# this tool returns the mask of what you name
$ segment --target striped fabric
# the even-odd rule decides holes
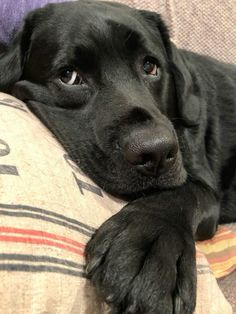
[[[61,236],[60,234],[48,232],[46,230],[51,230],[62,226],[86,236],[89,238],[95,230],[95,228],[60,214],[39,208],[29,206],[17,205],[0,204],[0,214],[2,219],[5,215],[5,221],[14,219],[26,221],[25,219],[35,220],[44,223],[45,230],[30,229],[12,227],[5,225],[0,225],[0,242],[20,244],[25,249],[26,244],[33,245],[37,245],[40,252],[40,246],[44,248],[49,247],[58,248],[64,252],[67,258],[70,254],[76,254],[80,258],[84,256],[85,243],[79,242],[70,237]],[[229,226],[231,227],[220,226],[219,229],[213,239],[196,243],[199,254],[204,253],[215,277],[220,278],[227,275],[236,269],[236,225]],[[7,253],[3,253],[0,257],[0,261],[5,262],[0,265],[0,270],[9,269],[18,271],[47,271],[47,264],[51,272],[60,272],[77,276],[86,277],[82,264],[75,263],[66,258],[62,259],[56,257],[41,255],[34,255]],[[201,273],[202,265],[199,265],[199,273]],[[13,261],[18,263],[12,264]],[[49,226],[53,223],[53,227]],[[7,265],[5,261],[9,262]]]
[[[210,240],[197,243],[199,258],[203,252],[215,277],[220,278],[227,275],[236,269],[236,234],[233,230],[235,226],[231,228],[220,226],[220,227],[214,238]],[[85,244],[57,234],[48,232],[42,230],[18,228],[6,226],[0,226],[0,242],[22,244],[25,249],[26,244],[44,246],[58,248],[65,252],[66,256],[72,253],[76,254],[80,257],[84,257],[84,250]],[[0,258],[4,263],[0,264],[0,270],[33,271],[48,271],[47,264],[50,272],[60,272],[76,276],[86,277],[82,264],[75,263],[67,259],[59,259],[55,257],[49,257],[42,255],[29,255],[25,254],[3,253]],[[54,224],[63,225],[80,233],[86,234],[89,238],[96,229],[73,219],[48,211],[39,208],[35,208],[28,206],[12,205],[0,204],[0,212],[1,216],[20,217],[24,219],[29,217],[35,219],[43,220]],[[202,265],[198,264],[199,275],[202,271]],[[18,264],[11,264],[14,260]],[[7,265],[5,261],[9,262]],[[36,264],[41,263],[41,265]]]
[[[228,226],[220,226],[216,234],[213,239],[207,241],[199,242],[197,245],[200,251],[204,253],[216,278],[220,278],[229,274],[236,269],[236,225],[233,224]],[[236,291],[236,285],[235,288]]]
[[[0,204],[1,221],[5,224],[0,226],[0,242],[4,243],[5,247],[5,253],[0,254],[0,270],[5,270],[31,272],[50,272],[61,273],[74,276],[85,277],[84,266],[84,249],[86,240],[80,242],[74,239],[79,239],[81,235],[87,239],[91,236],[95,229],[74,219],[44,209],[28,206]],[[27,220],[34,221],[32,228],[12,227],[12,221],[15,221],[15,225],[19,226],[26,225]],[[61,226],[69,230],[67,236],[61,236]],[[37,254],[30,254],[33,247],[37,248]],[[52,252],[56,253],[55,256]],[[56,252],[60,252],[60,255]]]

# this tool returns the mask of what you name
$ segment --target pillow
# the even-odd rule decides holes
[[[67,0],[16,0],[18,1],[12,0],[1,0],[0,5],[0,44],[3,44],[7,45],[13,38],[15,33],[20,29],[23,19],[27,13],[37,8],[40,8],[49,3],[57,3],[69,1]]]
[[[84,268],[84,247],[96,228],[109,217],[117,212],[125,203],[108,195],[83,174],[79,168],[73,163],[54,137],[27,108],[25,104],[11,96],[0,93],[0,269],[1,275],[0,296],[0,307],[1,313],[35,314],[84,313],[93,314],[106,312],[106,308],[96,296],[93,289],[87,280]],[[218,287],[205,256],[199,250],[197,254],[198,272],[198,296],[196,313],[209,313],[224,314],[232,313],[231,308]]]

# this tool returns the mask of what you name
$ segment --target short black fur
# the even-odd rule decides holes
[[[136,10],[120,4],[92,1],[88,0],[47,6],[30,13],[21,32],[17,34],[14,42],[0,55],[0,90],[11,93],[24,101],[56,135],[75,162],[98,184],[109,193],[122,197],[130,201],[124,208],[101,226],[87,245],[86,251],[88,276],[111,309],[111,313],[155,314],[160,313],[193,313],[196,299],[196,273],[194,240],[211,238],[214,234],[219,222],[232,222],[236,220],[236,66],[221,63],[211,58],[176,48],[170,41],[167,29],[160,16],[156,13]],[[77,70],[83,81],[82,85],[68,86],[59,79],[66,69]],[[147,60],[157,65],[158,71],[154,75],[144,71],[144,64]]]

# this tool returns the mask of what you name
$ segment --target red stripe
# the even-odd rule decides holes
[[[232,258],[236,257],[236,250],[235,250],[227,252],[224,256],[223,254],[223,256],[211,257],[209,253],[206,257],[210,264],[216,264],[224,262],[231,259]]]
[[[236,238],[236,233],[234,233],[230,232],[232,233],[222,234],[216,235],[215,238],[213,238],[212,240],[216,239],[214,240],[218,241],[216,240],[220,241],[218,240],[231,239]]]
[[[7,242],[27,243],[28,243],[40,245],[44,245],[53,246],[62,249],[64,249],[82,256],[84,255],[82,250],[76,249],[68,245],[64,245],[60,243],[44,239],[33,238],[27,237],[6,236],[1,236],[0,234],[0,241]]]
[[[61,241],[72,245],[76,247],[84,249],[85,245],[81,243],[66,237],[61,236],[43,231],[39,230],[25,229],[16,228],[0,226],[0,232],[9,233],[25,234],[35,236],[39,236],[43,238],[49,238]]]

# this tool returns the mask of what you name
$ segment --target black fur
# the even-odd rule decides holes
[[[127,206],[101,226],[87,246],[88,275],[100,294],[111,305],[111,313],[134,313],[138,314],[165,313],[192,313],[195,307],[196,287],[196,273],[194,239],[207,239],[214,235],[218,222],[236,221],[236,83],[236,69],[233,65],[221,63],[213,59],[178,49],[170,42],[167,29],[159,15],[151,12],[135,10],[123,5],[92,1],[79,2],[50,5],[29,14],[22,30],[0,58],[0,90],[8,92],[25,101],[28,105],[55,134],[81,169],[103,188],[110,193],[130,200]],[[86,83],[80,86],[67,86],[59,80],[62,70],[68,67],[77,69]],[[143,63],[146,57],[152,58],[161,70],[160,79],[143,71]],[[158,149],[150,154],[141,153],[156,146],[166,153],[164,160]]]

